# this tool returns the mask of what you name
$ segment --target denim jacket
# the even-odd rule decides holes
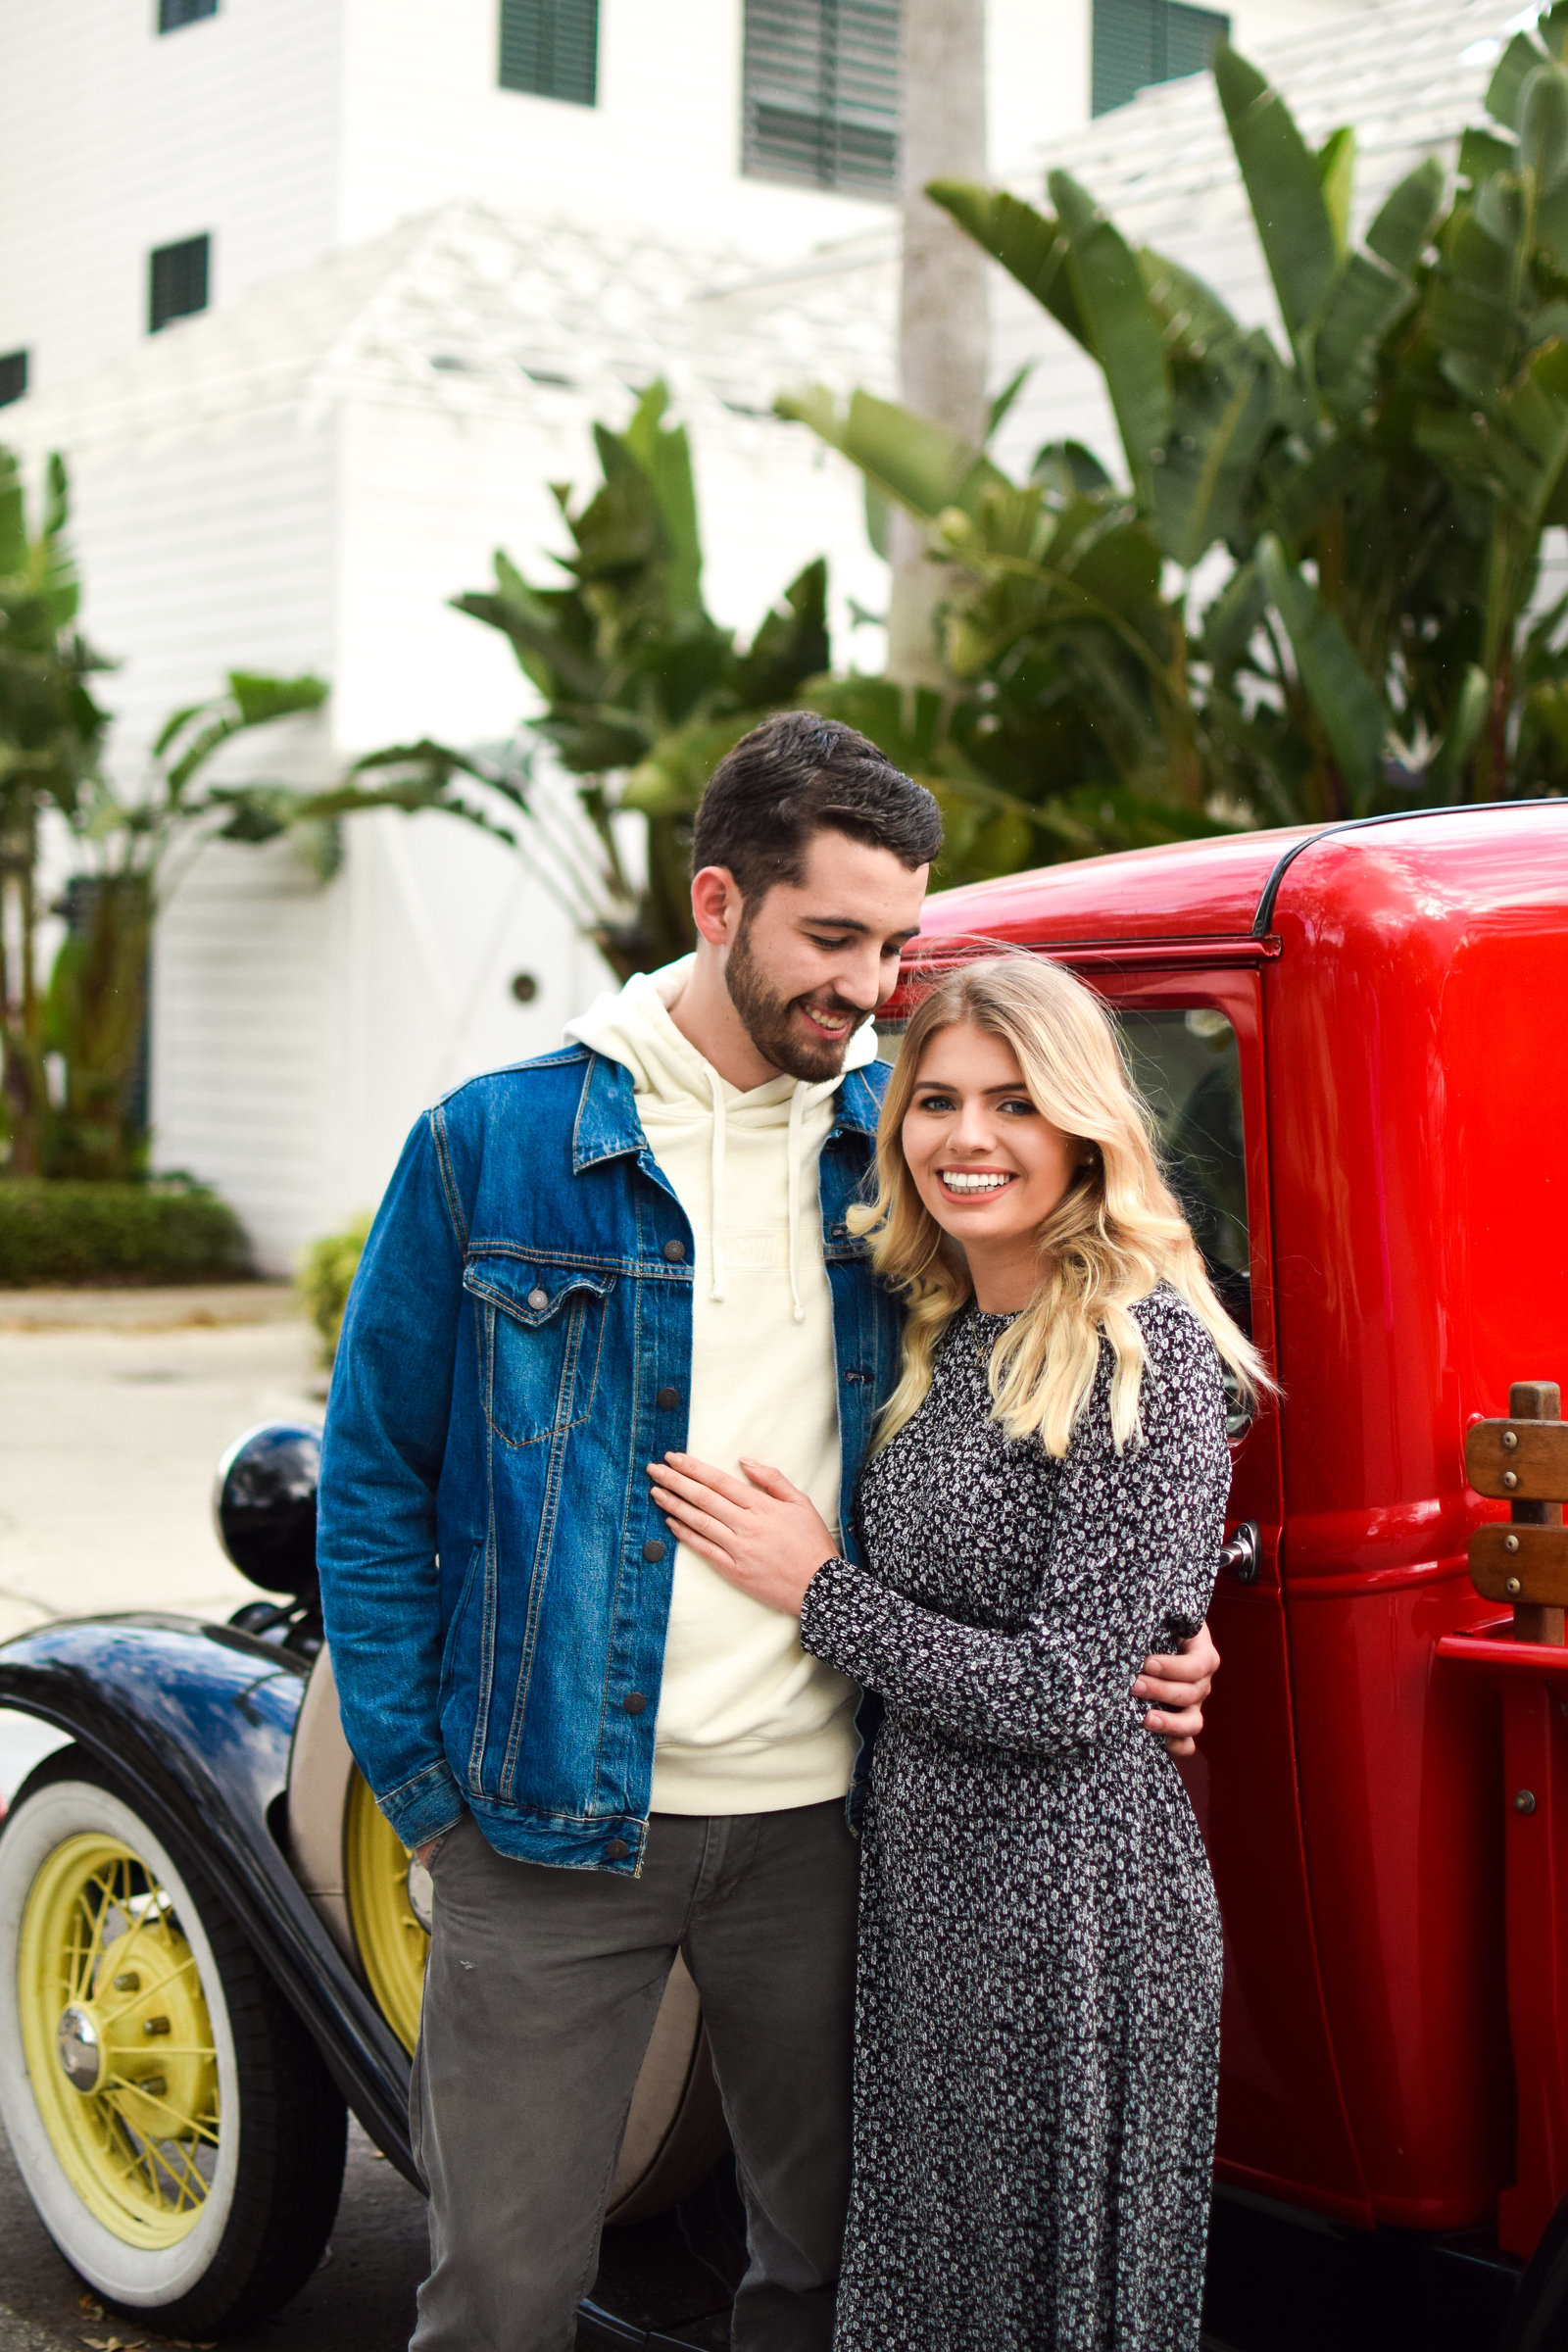
[[[628,1071],[580,1046],[469,1081],[418,1121],[375,1219],[352,1293],[333,1379],[322,1458],[318,1546],[325,1620],[348,1740],[383,1811],[409,1846],[450,1828],[467,1806],[499,1851],[540,1863],[636,1873],[645,1838],[675,1546],[652,1500],[646,1462],[686,1443],[692,1338],[693,1233],[642,1132]],[[842,1451],[841,1520],[846,1530],[874,1417],[897,1378],[899,1316],[845,1223],[848,1206],[867,1190],[884,1065],[847,1074],[818,1167],[824,1249],[832,1300]]]

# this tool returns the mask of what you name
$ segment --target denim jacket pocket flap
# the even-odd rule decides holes
[[[464,1289],[477,1299],[488,1302],[530,1329],[549,1324],[574,1296],[585,1292],[602,1300],[615,1285],[615,1274],[585,1266],[539,1264],[508,1254],[473,1253],[464,1268]]]

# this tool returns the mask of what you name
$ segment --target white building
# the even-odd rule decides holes
[[[123,663],[107,688],[127,768],[169,710],[213,692],[226,666],[318,672],[333,683],[326,722],[252,752],[325,775],[349,753],[423,732],[476,742],[511,730],[528,700],[506,647],[444,601],[485,581],[497,544],[537,577],[558,535],[546,484],[590,477],[587,423],[627,414],[631,387],[663,373],[696,443],[713,612],[747,630],[802,563],[829,554],[838,612],[883,601],[856,478],[766,411],[776,389],[807,377],[886,386],[891,376],[898,0],[0,0],[0,435],[33,459],[58,446],[71,461],[89,635]],[[442,818],[355,821],[343,874],[323,888],[291,850],[210,849],[185,876],[161,925],[155,981],[153,1107],[159,1165],[190,1167],[227,1193],[272,1266],[377,1196],[411,1117],[467,1071],[550,1046],[601,974],[519,859]],[[1380,122],[1417,100],[1391,69],[1419,50],[1445,103],[1388,124],[1388,152],[1450,133],[1485,78],[1457,56],[1509,13],[1486,0],[1235,0],[1227,15],[1167,0],[987,0],[992,166],[1023,186],[1055,159],[1248,304],[1260,298],[1202,82],[1170,81],[1090,125],[1091,109],[1197,63],[1217,29],[1314,77],[1304,116],[1315,128],[1351,113],[1341,59]],[[1104,440],[1094,382],[1021,303],[998,292],[998,381],[1025,349],[1050,353],[1009,431],[1018,449],[1068,428]],[[509,986],[524,970],[540,987],[524,1007]]]

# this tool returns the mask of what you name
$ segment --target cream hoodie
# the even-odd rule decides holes
[[[635,975],[618,994],[607,991],[565,1033],[628,1068],[648,1144],[692,1225],[695,1244],[689,1451],[732,1471],[743,1454],[778,1466],[810,1496],[836,1538],[841,1461],[830,1291],[822,1251],[816,1162],[833,1118],[836,1082],[808,1083],[782,1077],[745,1093],[727,1084],[668,1016],[695,960],[689,956],[653,975]],[[855,1686],[801,1648],[797,1622],[740,1592],[683,1544],[677,1546],[657,1730],[652,1809],[689,1815],[781,1810],[844,1795],[855,1755]],[[875,1037],[868,1024],[851,1043],[848,1067],[874,1059]]]

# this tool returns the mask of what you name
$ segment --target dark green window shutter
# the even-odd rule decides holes
[[[598,0],[501,0],[499,79],[501,88],[541,95],[591,107],[597,104]]]
[[[1128,102],[1141,88],[1206,70],[1216,43],[1229,34],[1229,18],[1224,14],[1184,4],[1184,0],[1094,0],[1092,58],[1092,114],[1099,116]]]
[[[149,331],[155,333],[175,318],[204,311],[208,307],[210,290],[210,236],[206,234],[156,250],[150,256],[149,288]]]
[[[28,353],[24,348],[0,356],[0,406],[8,405],[23,398],[26,394],[28,379]]]
[[[158,29],[161,34],[169,32],[218,13],[219,0],[160,0]]]
[[[743,79],[743,172],[877,196],[889,195],[896,186],[900,19],[899,0],[746,0]]]
[[[1224,14],[1185,4],[1185,0],[1169,0],[1165,12],[1165,67],[1158,79],[1173,79],[1207,71],[1217,44],[1229,34],[1230,19]]]

